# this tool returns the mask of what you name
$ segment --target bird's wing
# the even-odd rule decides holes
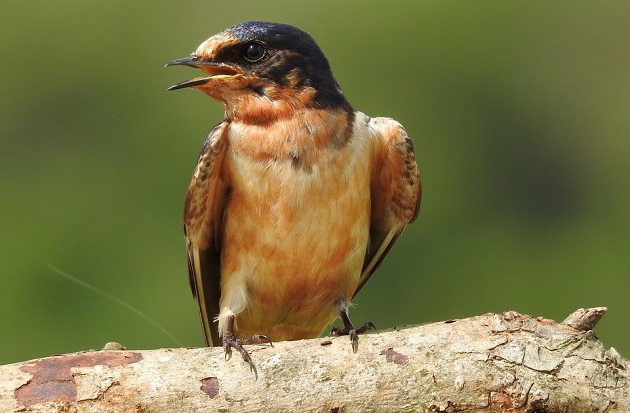
[[[405,227],[414,221],[418,215],[421,197],[421,184],[413,148],[412,142],[401,125],[393,119],[385,118],[374,118],[369,121],[369,128],[373,135],[373,155],[371,183],[371,214],[369,235],[370,239],[359,283],[354,295],[356,295],[379,265],[382,260],[399,237]]]
[[[184,213],[184,230],[186,238],[190,284],[194,296],[198,302],[205,339],[207,346],[220,346],[217,322],[213,320],[219,314],[220,281],[220,257],[223,213],[229,190],[222,167],[227,145],[227,124],[223,122],[213,128],[204,142],[187,194]]]

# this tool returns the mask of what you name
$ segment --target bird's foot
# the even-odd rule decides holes
[[[336,336],[348,335],[350,339],[353,353],[356,353],[358,349],[358,334],[364,333],[370,329],[376,329],[375,325],[371,322],[367,322],[359,328],[355,328],[351,321],[350,321],[346,311],[342,311],[340,315],[342,320],[344,324],[343,328],[334,326],[330,333]]]
[[[250,355],[243,345],[258,344],[270,344],[273,348],[273,344],[267,336],[263,335],[257,335],[247,338],[236,338],[232,332],[226,332],[223,337],[223,345],[226,361],[232,357],[232,349],[237,350],[241,355],[244,361],[249,364],[251,370],[257,378],[258,377],[256,368],[252,360]]]

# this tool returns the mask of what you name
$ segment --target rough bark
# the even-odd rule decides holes
[[[628,389],[629,363],[612,348],[606,350],[590,330],[606,309],[589,309],[561,323],[511,312],[395,329],[361,336],[357,353],[353,355],[347,337],[331,338],[275,343],[274,347],[249,346],[257,367],[258,379],[237,354],[228,362],[224,361],[223,348],[167,349],[139,351],[125,350],[102,350],[55,356],[0,367],[0,412],[7,412],[267,412],[529,412],[630,412]]]

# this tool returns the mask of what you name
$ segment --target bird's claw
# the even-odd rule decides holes
[[[342,328],[336,326],[332,328],[331,333],[332,335],[339,336],[348,335],[350,339],[353,353],[356,353],[358,349],[358,334],[362,334],[371,329],[376,329],[375,325],[371,322],[366,322],[364,325],[357,329],[351,323],[346,325]]]
[[[233,334],[228,334],[226,333],[223,338],[223,346],[225,354],[225,360],[227,361],[231,359],[232,355],[232,349],[236,349],[241,355],[244,361],[249,364],[251,373],[253,372],[257,380],[258,377],[257,371],[250,355],[243,345],[256,344],[270,344],[273,348],[273,344],[267,336],[263,335],[257,335],[247,338],[235,338]]]

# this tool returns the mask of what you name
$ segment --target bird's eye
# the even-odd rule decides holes
[[[244,48],[243,55],[246,60],[250,62],[256,62],[260,60],[265,57],[266,52],[266,48],[262,45],[255,42],[251,42],[246,44]]]

